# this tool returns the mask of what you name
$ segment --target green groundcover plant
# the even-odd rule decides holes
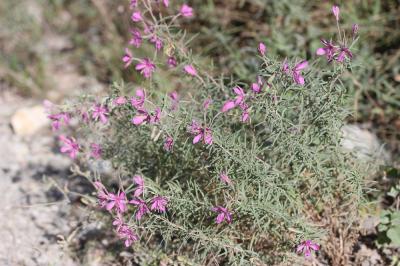
[[[189,22],[196,13],[187,3],[176,7],[167,1],[132,0],[130,5],[132,13],[131,39],[122,59],[125,68],[133,68],[144,77],[139,87],[118,83],[113,84],[109,95],[103,98],[86,95],[61,107],[45,102],[54,131],[64,130],[72,135],[60,134],[61,152],[85,164],[98,160],[109,160],[114,170],[112,177],[101,176],[96,170],[90,179],[96,191],[97,201],[95,205],[114,220],[109,226],[129,249],[142,244],[150,249],[161,249],[166,254],[179,253],[196,264],[219,264],[238,265],[278,263],[287,259],[294,253],[303,253],[307,259],[321,248],[320,244],[325,235],[323,228],[315,224],[310,216],[310,209],[319,212],[339,198],[343,205],[350,203],[356,206],[361,202],[362,184],[361,175],[355,162],[340,150],[340,130],[344,120],[350,114],[344,109],[347,92],[340,79],[344,70],[351,71],[352,46],[357,39],[357,24],[347,31],[340,28],[340,9],[336,5],[332,9],[332,20],[337,22],[338,36],[334,39],[321,41],[321,46],[311,60],[274,58],[262,42],[258,48],[259,71],[253,75],[254,83],[248,84],[218,74],[218,69],[203,63],[202,56],[192,54],[181,21]],[[161,69],[166,70],[175,87],[166,95],[160,87],[170,85],[158,83],[157,72]],[[134,50],[142,46],[149,46],[153,52],[142,58],[137,57]],[[72,119],[78,121],[78,129],[74,131],[66,129]]]

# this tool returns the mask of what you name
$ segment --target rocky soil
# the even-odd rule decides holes
[[[54,151],[54,138],[48,128],[45,116],[31,109],[16,116],[15,112],[23,107],[31,107],[39,104],[30,100],[20,98],[8,91],[0,87],[0,141],[1,145],[0,164],[0,200],[1,204],[0,211],[0,265],[77,265],[69,254],[64,250],[62,245],[57,243],[63,236],[67,237],[72,227],[76,226],[76,219],[71,215],[71,206],[66,198],[56,187],[61,185],[60,180],[67,178],[70,160]],[[13,130],[11,123],[12,118],[20,126]],[[29,117],[30,112],[35,116]]]

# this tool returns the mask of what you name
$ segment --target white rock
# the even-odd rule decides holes
[[[22,136],[30,136],[34,134],[44,127],[49,125],[49,121],[46,114],[43,106],[36,106],[18,109],[11,118],[11,124],[15,134]]]
[[[386,162],[390,161],[390,154],[384,149],[384,145],[380,143],[376,135],[364,129],[358,125],[345,125],[342,129],[343,138],[341,143],[344,150],[348,151],[353,153],[357,158],[365,160],[377,160],[382,162]]]

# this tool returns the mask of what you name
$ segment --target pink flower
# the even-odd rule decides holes
[[[76,142],[74,138],[69,138],[62,135],[58,137],[60,141],[63,142],[63,146],[60,149],[61,153],[68,153],[70,158],[73,159],[75,159],[80,148],[79,144]]]
[[[136,126],[141,125],[149,121],[149,117],[150,117],[147,111],[145,110],[138,110],[138,111],[137,115],[130,121]]]
[[[169,5],[169,0],[163,0],[163,3],[165,7],[168,7]]]
[[[337,21],[339,21],[340,8],[336,5],[335,5],[332,7],[332,11]]]
[[[150,209],[153,211],[156,211],[160,213],[165,213],[166,211],[166,205],[168,204],[168,200],[164,197],[160,196],[155,196],[151,201],[151,205]]]
[[[282,64],[282,70],[281,68],[282,72],[284,72],[285,74],[289,74],[290,70],[289,72],[289,67],[287,62],[287,58],[286,57]]]
[[[176,57],[171,56],[169,57],[168,57],[167,61],[167,65],[171,68],[175,67],[177,66],[177,62],[175,58]]]
[[[142,220],[140,219],[144,216],[143,215],[150,212],[149,208],[147,206],[145,201],[141,199],[137,198],[138,199],[133,199],[128,202],[131,204],[136,205],[138,209],[135,216],[137,220]]]
[[[131,18],[133,22],[140,22],[142,20],[142,16],[140,12],[141,11],[135,11],[134,13],[133,11]]]
[[[88,123],[89,121],[89,115],[87,111],[85,110],[80,110],[80,112],[81,118],[83,122]]]
[[[188,130],[193,136],[194,134],[193,144],[195,144],[202,140],[203,138],[204,143],[210,145],[213,143],[213,139],[211,129],[207,127],[202,128],[196,121],[192,121],[192,123],[189,127]]]
[[[101,182],[95,180],[94,185],[97,191],[97,196],[99,201],[99,205],[101,208],[105,208],[108,202],[109,198],[109,194],[105,187]]]
[[[184,71],[188,74],[192,76],[196,76],[197,74],[197,72],[195,68],[191,65],[188,65],[184,66]]]
[[[135,29],[133,30],[131,30],[132,37],[129,42],[129,44],[135,46],[137,48],[139,48],[141,46],[142,42],[142,37],[140,31],[139,31]]]
[[[127,202],[126,197],[124,192],[121,192],[118,194],[109,193],[108,198],[108,202],[106,206],[106,209],[109,211],[115,208],[118,213],[122,213],[126,211],[127,211],[126,200]]]
[[[180,12],[181,15],[185,17],[192,17],[193,15],[193,9],[189,6],[187,4],[183,4],[181,7]]]
[[[141,74],[146,78],[150,78],[153,72],[155,71],[156,67],[151,61],[151,60],[147,58],[143,58],[136,66],[136,70],[140,71]]]
[[[311,250],[317,251],[321,248],[320,247],[318,244],[314,243],[310,240],[307,240],[298,245],[296,253],[304,253],[304,255],[307,259],[308,258],[311,256]]]
[[[48,118],[52,120],[51,126],[53,131],[57,131],[60,127],[63,124],[67,126],[69,124],[70,120],[70,115],[67,113],[63,112],[61,113],[50,115],[48,115]]]
[[[257,81],[257,83],[252,83],[251,87],[253,92],[258,94],[259,93],[260,93],[263,86],[264,85],[261,79],[262,78],[258,76]]]
[[[221,112],[226,112],[236,107],[235,101],[231,100],[227,100],[229,101],[225,102],[221,110]]]
[[[324,47],[317,49],[316,54],[322,56],[320,55],[325,55],[329,63],[333,59],[337,50],[337,49],[332,42],[329,42],[323,39],[321,39],[321,41],[324,46]]]
[[[227,172],[221,172],[220,176],[219,176],[221,181],[224,183],[229,185],[232,184],[232,181],[226,173]]]
[[[157,106],[153,113],[154,114],[150,115],[149,122],[152,123],[158,123],[160,120],[161,113],[161,109],[158,107]]]
[[[131,9],[138,6],[136,5],[138,4],[137,1],[139,0],[131,0],[130,7]]]
[[[249,113],[248,109],[249,109],[248,105],[245,103],[243,102],[239,104],[240,109],[241,107],[242,113],[241,120],[243,123],[247,121],[249,117]]]
[[[150,43],[153,43],[157,51],[160,51],[162,49],[163,45],[163,43],[161,39],[154,35],[154,37],[153,35],[150,39]]]
[[[221,206],[215,206],[217,207],[213,207],[211,210],[218,213],[217,217],[216,218],[216,223],[219,224],[226,220],[227,223],[231,223],[232,221],[232,216],[228,209]]]
[[[92,113],[92,118],[97,121],[98,119],[104,124],[106,124],[108,120],[107,118],[108,112],[108,111],[107,107],[104,107],[99,104],[95,104],[97,105],[94,105]]]
[[[353,38],[355,38],[355,37],[358,33],[359,29],[359,25],[357,24],[353,24],[352,29]]]
[[[243,102],[245,97],[245,94],[242,88],[237,86],[233,90],[236,95],[235,99],[231,99],[225,102],[222,108],[221,107],[221,112],[226,112],[234,108]]]
[[[308,62],[305,60],[304,60],[300,62],[293,68],[292,72],[293,78],[295,82],[296,83],[300,85],[304,85],[305,81],[304,82],[304,77],[302,76],[300,71],[308,67]]]
[[[123,96],[121,96],[117,97],[115,100],[114,98],[113,104],[117,106],[123,105],[127,103],[127,99]]]
[[[258,48],[259,53],[263,56],[264,56],[266,51],[266,47],[264,43],[260,42]]]
[[[168,152],[172,151],[174,143],[174,141],[172,137],[169,136],[165,139],[164,144],[164,150],[168,151]]]
[[[133,181],[137,186],[134,192],[134,196],[136,197],[143,196],[144,190],[144,180],[141,176],[137,175],[136,174],[133,178]]]
[[[125,48],[125,53],[122,59],[122,60],[125,64],[124,67],[126,68],[131,65],[133,61],[133,57],[131,51],[130,53],[129,49]]]
[[[172,102],[171,109],[172,111],[176,110],[179,104],[179,94],[175,91],[174,91],[170,93],[169,96]]]
[[[337,58],[337,61],[340,62],[344,62],[345,58],[352,59],[353,55],[349,49],[345,47],[341,47],[340,50],[339,54]]]
[[[136,97],[132,97],[131,100],[131,104],[134,108],[138,110],[142,110],[144,105],[146,94],[145,96],[145,91],[141,88],[137,88],[135,92]]]
[[[124,243],[126,247],[128,247],[130,246],[139,239],[137,235],[135,233],[128,225],[124,224],[117,226],[117,231],[119,238],[124,239],[125,239]]]
[[[145,24],[144,27],[144,33],[146,34],[150,34],[154,32],[154,27],[153,25],[149,25]]]
[[[203,103],[203,109],[206,110],[208,109],[210,105],[213,101],[211,98],[207,98]]]
[[[100,145],[95,143],[93,143],[90,145],[91,149],[91,154],[90,154],[92,157],[96,159],[100,159],[101,157],[102,150]]]
[[[245,98],[245,94],[242,88],[238,86],[237,86],[233,88],[234,93],[237,95],[235,99],[235,104],[237,105],[243,102],[244,98]]]

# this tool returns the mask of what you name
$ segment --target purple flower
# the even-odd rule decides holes
[[[202,140],[203,138],[204,143],[210,145],[213,143],[213,139],[211,129],[207,127],[201,127],[196,121],[192,121],[192,124],[190,125],[188,130],[190,134],[194,135],[193,144],[195,144]]]
[[[138,110],[142,110],[145,100],[145,96],[146,98],[145,91],[141,88],[137,88],[135,92],[136,97],[132,97],[131,100],[131,104],[134,108]]]
[[[52,120],[51,127],[52,125],[52,130],[55,131],[59,130],[59,129],[62,124],[67,125],[69,124],[70,120],[70,115],[67,113],[63,112],[61,113],[50,115],[48,115],[48,118]]]
[[[216,223],[219,224],[226,220],[227,223],[231,223],[232,221],[232,216],[228,209],[221,206],[215,206],[217,207],[213,207],[211,210],[218,213],[217,217],[216,218]]]
[[[91,149],[91,154],[90,154],[92,157],[96,159],[100,159],[101,157],[102,150],[100,145],[95,143],[93,143],[90,145]]]
[[[334,15],[337,21],[339,21],[340,8],[336,5],[335,4],[332,8],[332,12]]]
[[[137,175],[136,174],[133,178],[133,181],[137,186],[134,192],[134,197],[138,197],[143,195],[144,193],[144,180],[141,176]]]
[[[308,258],[311,256],[311,250],[317,251],[321,248],[320,247],[318,244],[314,243],[310,240],[307,240],[298,245],[296,253],[304,253],[304,255],[307,259]]]
[[[81,110],[79,111],[80,113],[81,118],[83,122],[88,123],[89,121],[89,116],[88,112],[84,109],[85,110]]]
[[[185,17],[192,17],[193,15],[193,9],[189,6],[187,4],[183,4],[181,7],[180,12],[181,15]]]
[[[341,47],[338,55],[337,60],[336,58],[337,61],[343,63],[346,58],[348,59],[352,59],[353,55],[350,50],[346,47]]]
[[[107,107],[104,107],[99,104],[97,104],[93,106],[92,117],[94,120],[98,120],[98,119],[104,124],[106,124],[108,120],[107,118],[108,112],[108,111]]]
[[[163,45],[163,43],[161,39],[154,35],[154,36],[151,37],[149,41],[151,42],[149,43],[153,43],[157,51],[160,51],[162,49]]]
[[[232,180],[230,178],[226,173],[227,172],[221,172],[219,178],[220,176],[220,180],[224,183],[230,185],[232,184]]]
[[[233,100],[230,100],[226,101],[221,109],[221,112],[226,112],[236,107],[235,101]]]
[[[135,69],[139,71],[145,78],[150,78],[152,74],[155,70],[156,68],[155,64],[153,64],[151,60],[147,58],[145,58],[141,60],[140,63],[137,64]]]
[[[129,49],[125,48],[125,53],[122,59],[122,60],[125,64],[124,67],[126,68],[131,65],[132,61],[133,63],[133,58],[132,54]]]
[[[177,66],[177,62],[175,58],[176,57],[170,56],[169,56],[167,60],[167,65],[171,68],[173,68]]]
[[[263,56],[264,56],[266,51],[266,47],[264,43],[260,42],[258,48],[259,53]]]
[[[195,68],[191,65],[188,65],[184,66],[184,71],[188,74],[192,76],[196,76],[197,74],[197,72]]]
[[[304,85],[305,81],[304,82],[304,78],[301,74],[301,70],[302,70],[308,67],[308,62],[305,60],[304,60],[295,65],[295,66],[292,71],[293,78],[295,82],[296,83],[300,85]]]
[[[358,33],[359,29],[359,25],[357,24],[353,24],[352,29],[353,38],[355,38],[355,37]]]
[[[242,113],[241,120],[243,123],[247,121],[249,117],[249,112],[248,110],[249,108],[247,104],[243,102],[242,101],[239,105],[240,109],[241,107]]]
[[[121,224],[117,229],[117,231],[119,238],[124,239],[125,239],[124,243],[126,247],[127,247],[131,246],[133,242],[136,242],[139,238],[129,226],[125,224]]]
[[[120,192],[119,194],[115,194],[111,193],[108,194],[108,202],[106,206],[106,209],[109,211],[113,209],[114,208],[116,209],[117,213],[122,213],[126,211],[127,210],[126,201],[126,197],[124,192]]]
[[[97,196],[99,201],[99,205],[101,208],[105,208],[108,202],[109,198],[109,194],[105,187],[101,182],[95,180],[94,185],[97,191]]]
[[[169,96],[172,102],[171,109],[172,111],[176,110],[179,104],[179,95],[176,91],[172,91],[174,92],[169,93]]]
[[[133,124],[138,126],[139,125],[146,123],[150,118],[150,116],[146,110],[138,110],[138,112],[137,114],[131,121]]]
[[[211,98],[207,98],[203,103],[203,109],[206,110],[208,109],[210,105],[213,101]]]
[[[141,199],[137,198],[129,201],[129,203],[134,205],[138,208],[135,216],[137,220],[142,220],[140,219],[144,216],[143,215],[150,212],[149,208],[147,206],[145,201]]]
[[[320,55],[325,55],[329,63],[333,59],[337,50],[337,49],[332,42],[329,42],[323,39],[321,39],[321,43],[325,46],[317,49],[316,54],[322,56]]]
[[[287,59],[286,57],[282,64],[282,70],[281,68],[282,72],[284,72],[285,74],[289,74],[290,71],[289,68],[287,61]]]
[[[127,99],[123,96],[121,96],[117,97],[115,100],[114,98],[113,104],[117,106],[123,105],[127,103]]]
[[[221,107],[221,112],[226,112],[234,108],[238,105],[242,103],[245,97],[245,96],[244,92],[242,88],[237,86],[233,90],[236,95],[235,99],[231,99],[225,102],[222,108]]]
[[[258,76],[257,81],[257,83],[252,83],[251,87],[253,92],[258,94],[259,93],[260,93],[263,86],[264,85],[262,81],[260,76]]]
[[[73,159],[75,159],[80,148],[79,144],[76,142],[74,138],[69,138],[62,135],[60,137],[59,135],[59,140],[63,142],[63,145],[60,150],[62,154],[63,153],[68,153],[70,158]]]
[[[168,200],[165,197],[161,196],[155,196],[151,201],[151,205],[150,209],[153,211],[156,211],[160,213],[165,213],[166,211],[166,205],[168,204]]]
[[[169,5],[169,0],[163,0],[163,3],[165,7],[168,7]]]
[[[141,11],[136,11],[132,13],[131,20],[134,22],[140,22],[142,20],[142,16],[140,12]]]
[[[168,152],[172,151],[174,143],[174,141],[172,137],[169,136],[165,139],[164,144],[164,150],[168,151]]]
[[[139,0],[131,0],[130,7],[131,9],[135,7],[137,7],[138,2],[137,1]]]
[[[155,107],[157,108],[155,109],[153,114],[151,116],[150,114],[149,122],[152,123],[158,123],[160,120],[161,113],[161,109],[159,107]]]
[[[139,31],[135,29],[131,30],[132,37],[129,42],[129,44],[135,46],[137,48],[139,48],[141,46],[142,42],[142,37],[140,31]]]

